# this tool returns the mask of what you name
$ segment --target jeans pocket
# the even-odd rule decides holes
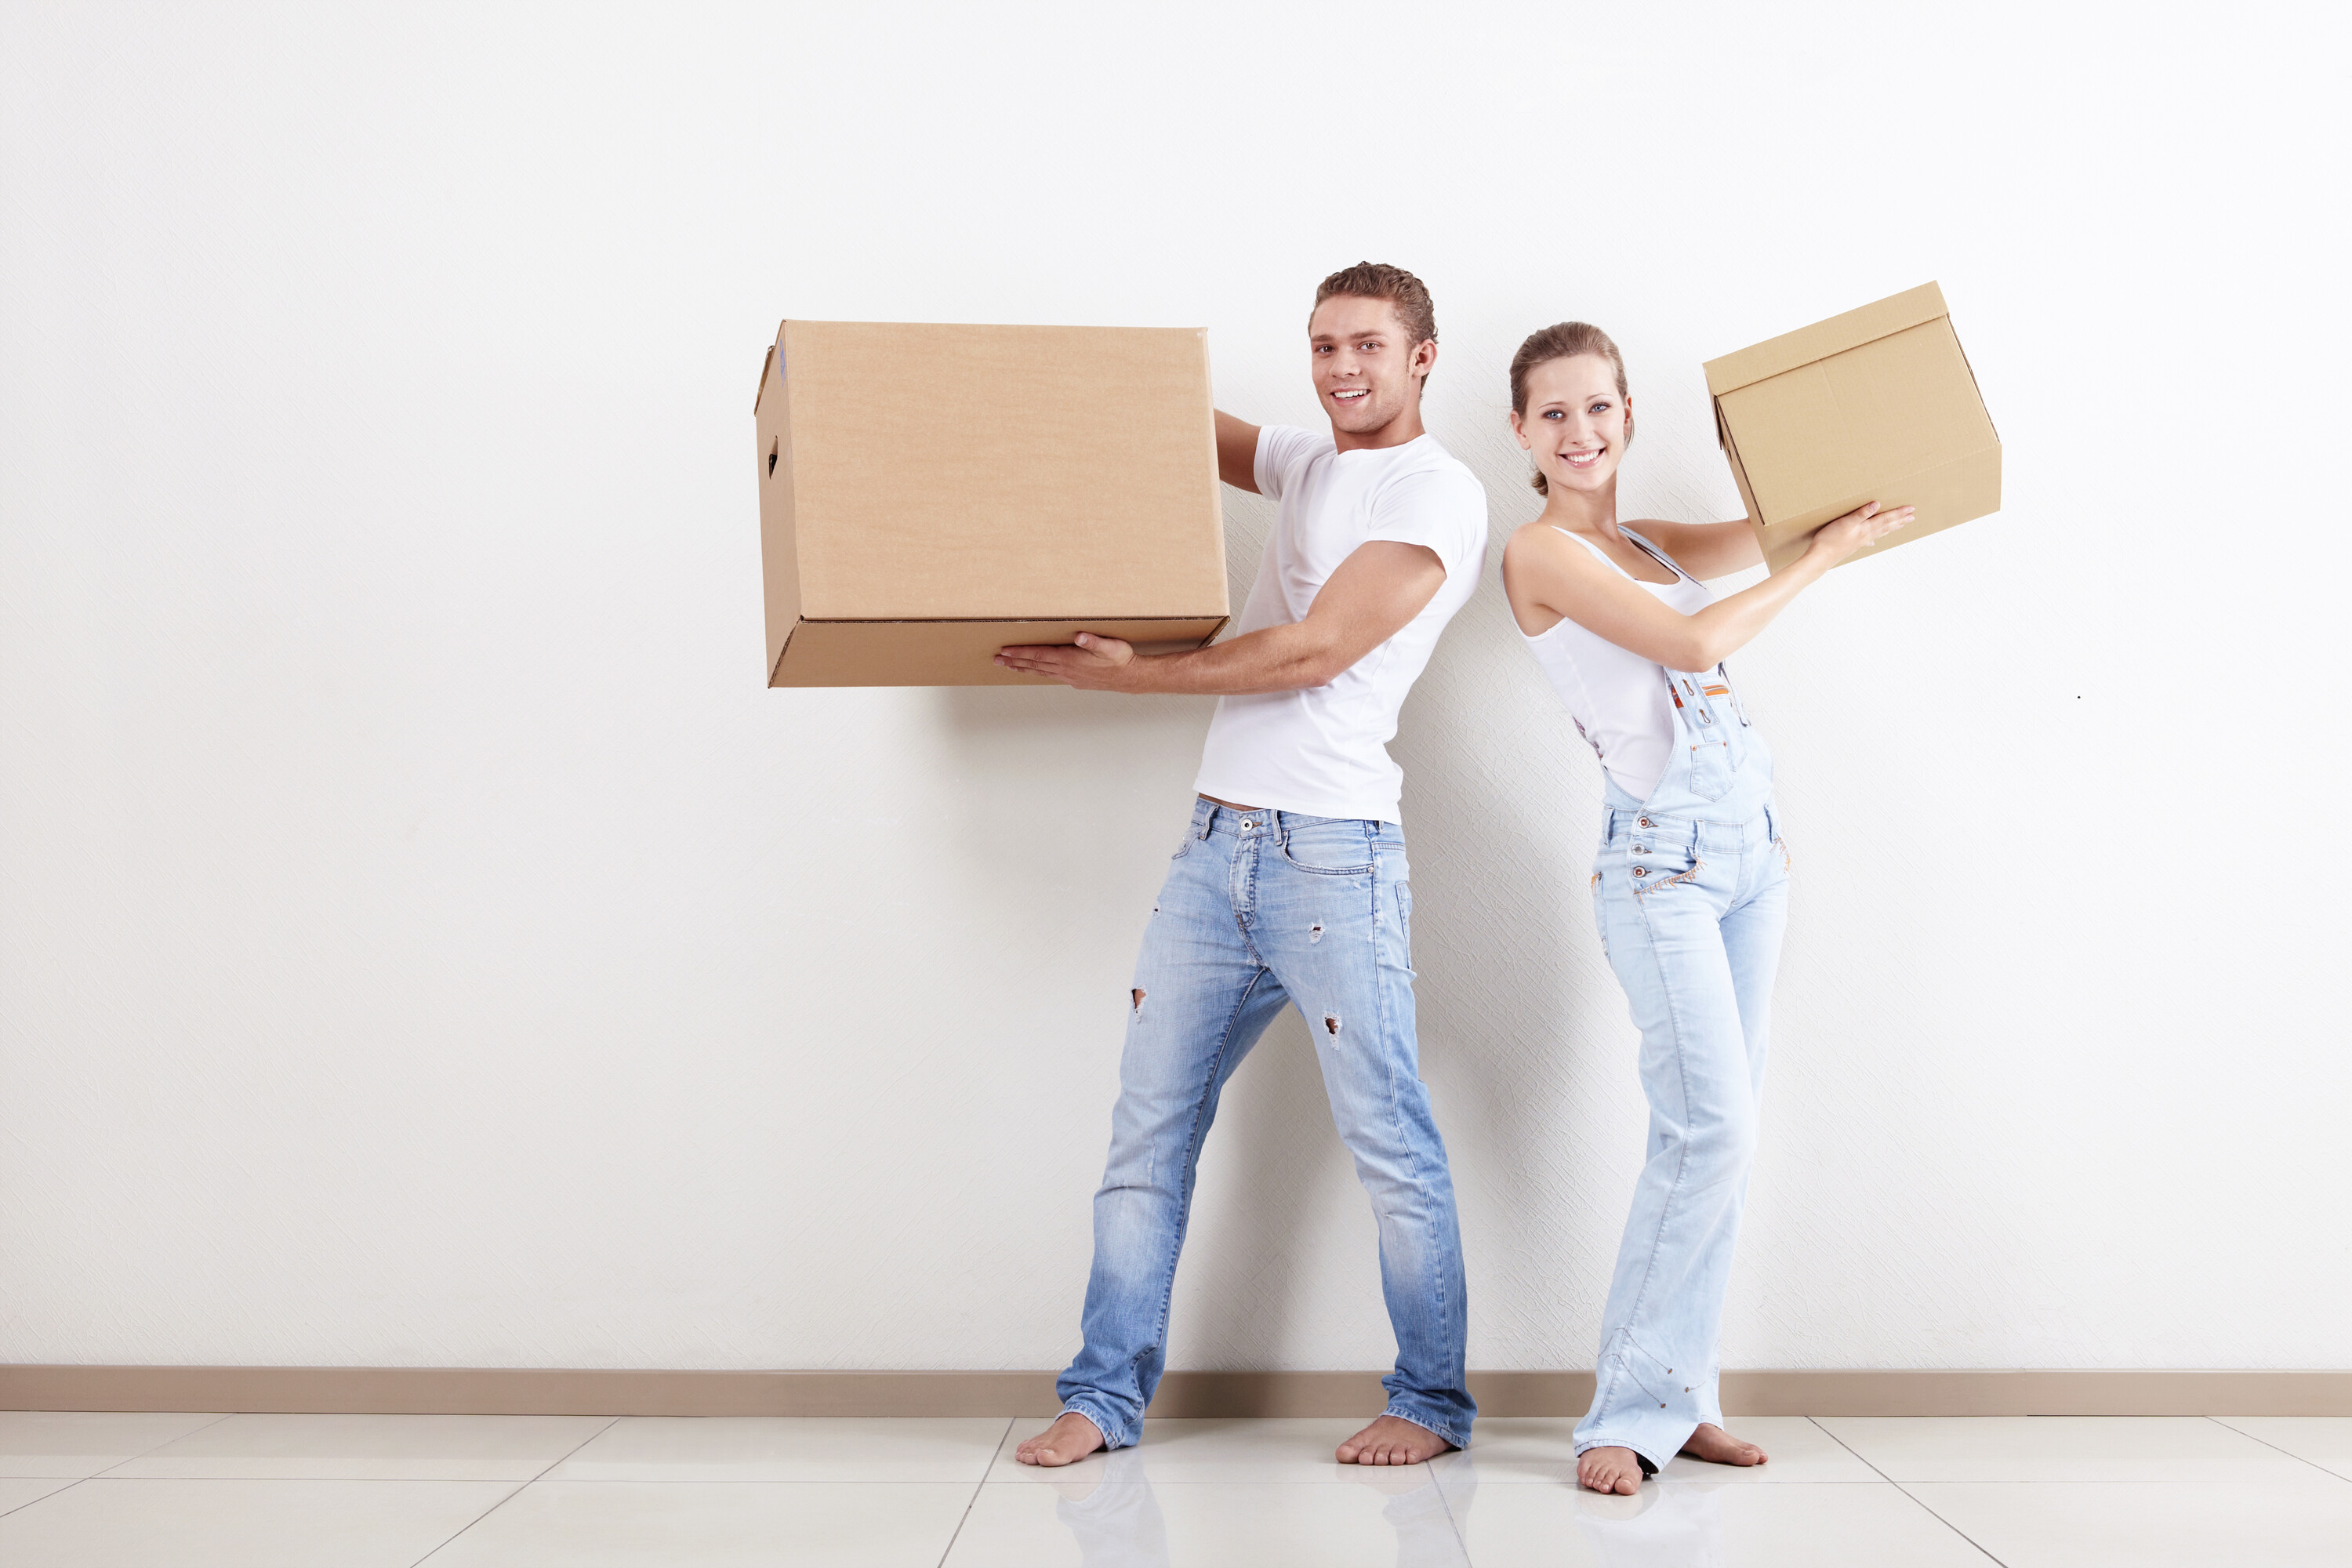
[[[1703,860],[1685,856],[1679,868],[1672,864],[1636,868],[1634,890],[1638,896],[1650,896],[1685,885],[1695,880],[1706,867]]]
[[[1373,844],[1360,826],[1336,824],[1329,826],[1296,830],[1285,836],[1282,847],[1284,860],[1297,869],[1318,875],[1341,876],[1370,876],[1375,870]]]
[[[1704,868],[1690,844],[1688,828],[1671,828],[1663,824],[1647,829],[1637,824],[1627,847],[1625,870],[1631,890],[1639,897],[1689,881]]]
[[[1604,959],[1608,956],[1608,943],[1606,931],[1606,915],[1602,892],[1603,871],[1596,869],[1591,875],[1590,884],[1596,933]]]

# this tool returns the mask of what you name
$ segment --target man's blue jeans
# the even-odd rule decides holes
[[[1402,833],[1395,824],[1224,808],[1202,800],[1170,869],[1135,972],[1108,1163],[1094,1205],[1094,1256],[1082,1321],[1085,1346],[1057,1384],[1064,1408],[1087,1416],[1113,1448],[1133,1443],[1164,1367],[1170,1300],[1201,1152],[1223,1086],[1279,1010],[1295,1002],[1310,1026],[1337,1128],[1373,1202],[1384,1295],[1399,1346],[1386,1410],[1465,1446],[1476,1408],[1466,1392],[1465,1278],[1450,1171],[1418,1067],[1410,955],[1411,896]]]

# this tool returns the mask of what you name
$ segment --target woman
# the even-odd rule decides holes
[[[1603,764],[1605,831],[1591,884],[1601,938],[1642,1033],[1641,1074],[1652,1111],[1648,1149],[1606,1303],[1594,1405],[1574,1432],[1581,1485],[1629,1495],[1679,1452],[1722,1464],[1759,1465],[1767,1456],[1723,1431],[1717,1392],[1717,1339],[1727,1274],[1755,1142],[1770,991],[1785,921],[1788,862],[1772,805],[1770,757],[1721,663],[1836,563],[1910,521],[1911,510],[1866,505],[1821,528],[1799,563],[1720,601],[1697,581],[1759,564],[1760,550],[1747,522],[1620,524],[1616,473],[1634,426],[1622,356],[1605,332],[1570,321],[1528,337],[1511,363],[1512,428],[1534,459],[1546,510],[1508,542],[1503,581],[1520,632]]]

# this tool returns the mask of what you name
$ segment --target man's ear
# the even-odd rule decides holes
[[[1437,344],[1434,339],[1423,340],[1415,345],[1412,363],[1418,367],[1417,373],[1419,377],[1424,380],[1433,368],[1437,354]]]

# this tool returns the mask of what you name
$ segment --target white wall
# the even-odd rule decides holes
[[[1836,575],[1738,661],[1779,750],[1799,882],[1764,1146],[1726,1336],[1731,1366],[2352,1366],[2352,1056],[2343,1018],[2343,309],[2340,136],[2319,9],[1734,7],[1708,26],[1642,21],[1643,7],[1335,8],[748,6],[738,12],[172,7],[10,5],[0,76],[0,1357],[17,1362],[1050,1368],[1072,1350],[1130,960],[1186,801],[1209,704],[1028,690],[763,690],[750,400],[777,317],[1207,325],[1223,405],[1257,420],[1313,419],[1300,329],[1318,277],[1366,256],[1412,266],[1434,288],[1444,341],[1429,418],[1488,485],[1499,540],[1537,508],[1504,426],[1503,364],[1524,331],[1577,315],[1618,335],[1643,416],[1630,509],[1682,517],[1735,515],[1698,370],[1704,358],[1936,277],[2007,442],[2004,512]],[[1476,1366],[1584,1365],[1641,1137],[1631,1030],[1589,929],[1597,771],[1521,653],[1492,582],[1452,629],[1403,720],[1426,1066],[1463,1190]],[[1375,1367],[1389,1358],[1368,1220],[1294,1017],[1242,1073],[1208,1154],[1172,1346],[1176,1366]],[[1238,594],[1269,515],[1227,493]]]

